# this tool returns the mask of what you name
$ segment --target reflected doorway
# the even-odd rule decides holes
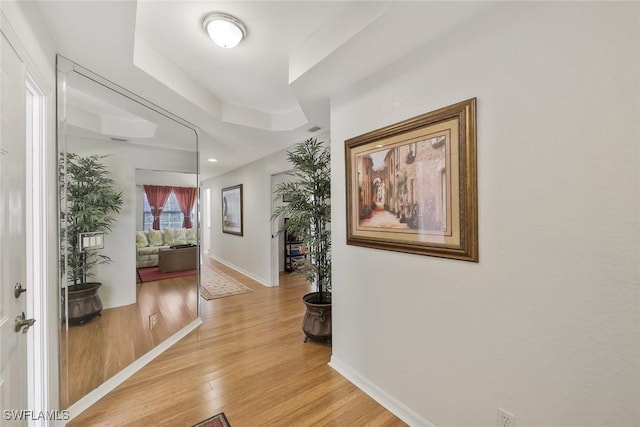
[[[211,238],[211,214],[212,210],[211,203],[211,188],[206,188],[205,190],[203,208],[203,249],[203,256],[209,256],[211,248],[210,246]]]

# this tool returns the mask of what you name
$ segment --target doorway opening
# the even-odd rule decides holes
[[[285,271],[285,246],[284,235],[279,233],[284,221],[284,218],[271,219],[271,282],[272,286],[279,286],[280,282],[280,274]],[[281,198],[277,198],[275,192],[277,187],[282,183],[292,181],[294,178],[290,175],[294,170],[288,170],[271,175],[271,212],[273,213],[275,209],[285,203]]]
[[[203,211],[204,224],[203,231],[203,255],[209,256],[211,247],[210,248],[211,240],[211,189],[206,187],[204,196]]]

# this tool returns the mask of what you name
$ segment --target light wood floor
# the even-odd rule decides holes
[[[401,421],[326,365],[331,357],[331,348],[320,344],[303,342],[303,334],[300,329],[304,307],[299,299],[310,290],[305,282],[292,275],[281,276],[281,287],[268,288],[214,261],[209,264],[231,275],[251,288],[253,292],[209,301],[201,300],[203,325],[161,355],[70,423],[69,427],[104,426],[190,426],[220,412],[225,413],[232,427],[279,426],[405,426]]]
[[[127,366],[197,318],[196,276],[189,276],[172,279],[146,282],[137,284],[137,304],[103,310],[102,314],[83,325],[71,326],[67,329],[63,328],[60,335],[61,389],[61,407],[66,408],[100,385]],[[155,313],[157,322],[151,330],[149,324],[149,316]]]

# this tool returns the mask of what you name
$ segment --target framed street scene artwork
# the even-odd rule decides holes
[[[478,226],[476,148],[476,99],[474,98],[349,139],[345,141],[347,213],[347,244],[424,255],[478,262]]]
[[[240,184],[235,186],[222,189],[222,232],[232,234],[243,236],[243,185]]]

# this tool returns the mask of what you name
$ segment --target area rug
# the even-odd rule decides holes
[[[195,269],[165,273],[161,273],[158,267],[154,267],[138,268],[139,275],[137,278],[138,282],[142,281],[142,283],[166,279],[195,275],[196,271]]]
[[[209,300],[245,293],[253,291],[252,290],[229,275],[221,271],[212,269],[212,268],[206,265],[202,265],[201,272],[201,294],[204,299]]]
[[[193,427],[231,427],[224,413],[220,413],[201,422],[197,424],[193,425]]]

